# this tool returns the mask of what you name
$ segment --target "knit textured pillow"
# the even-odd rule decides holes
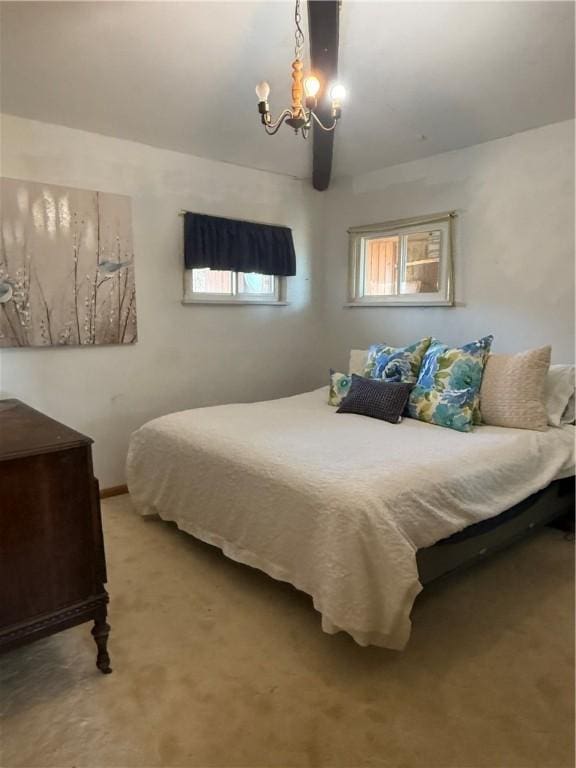
[[[374,380],[369,379],[353,374],[349,392],[343,400],[337,412],[342,413],[352,413],[382,420],[392,423],[397,423],[401,421],[401,417],[408,400],[412,384]]]
[[[546,407],[545,390],[546,378],[550,364],[551,346],[547,346],[512,355],[490,355],[487,360],[480,390],[480,405],[482,420],[485,424],[504,427],[545,431],[548,425],[548,415]]]
[[[372,345],[369,349],[363,376],[371,378],[395,382],[416,383],[423,358],[431,342],[431,337],[427,337],[409,346],[401,348],[380,344]]]
[[[424,357],[417,383],[410,395],[408,412],[411,417],[430,423],[466,432],[472,430],[474,422],[474,415],[478,412],[480,385],[493,337],[488,336],[458,348],[450,348],[438,341],[433,341]]]

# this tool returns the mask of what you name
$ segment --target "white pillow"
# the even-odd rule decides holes
[[[549,424],[553,426],[559,426],[563,423],[569,423],[574,420],[575,367],[571,365],[551,365],[548,372],[545,385],[545,398]]]
[[[561,424],[574,424],[576,420],[576,399],[574,393],[570,399],[561,419]]]
[[[368,350],[356,350],[352,349],[350,353],[349,366],[349,375],[353,374],[362,375],[366,364],[368,354]]]

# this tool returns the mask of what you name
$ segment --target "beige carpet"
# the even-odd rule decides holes
[[[114,673],[104,677],[94,667],[94,648],[87,624],[2,656],[2,765],[114,768],[165,766],[279,767],[302,766],[390,766],[396,768],[566,768],[573,765],[573,673],[574,571],[573,546],[562,533],[548,529],[503,554],[425,591],[416,604],[412,640],[404,654],[357,646],[345,635],[330,637],[321,632],[319,618],[306,596],[255,571],[227,560],[219,553],[158,520],[143,520],[133,512],[126,495],[103,503],[108,558],[112,632],[110,646]]]

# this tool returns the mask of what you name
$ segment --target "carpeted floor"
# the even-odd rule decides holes
[[[573,765],[574,546],[560,532],[549,529],[474,568],[427,589],[416,603],[412,640],[404,653],[358,647],[345,635],[330,637],[321,632],[319,618],[306,596],[260,573],[225,559],[217,550],[196,541],[160,520],[143,520],[132,511],[128,495],[103,502],[109,574],[112,674],[104,677],[95,668],[90,626],[84,625],[2,656],[2,767],[117,768],[164,766],[287,768],[291,766],[427,768],[566,768]]]

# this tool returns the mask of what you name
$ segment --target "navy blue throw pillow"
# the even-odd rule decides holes
[[[398,423],[406,406],[410,392],[414,385],[410,383],[399,383],[366,378],[353,374],[349,392],[343,400],[337,412],[342,413],[351,413],[363,415],[393,423]]]

